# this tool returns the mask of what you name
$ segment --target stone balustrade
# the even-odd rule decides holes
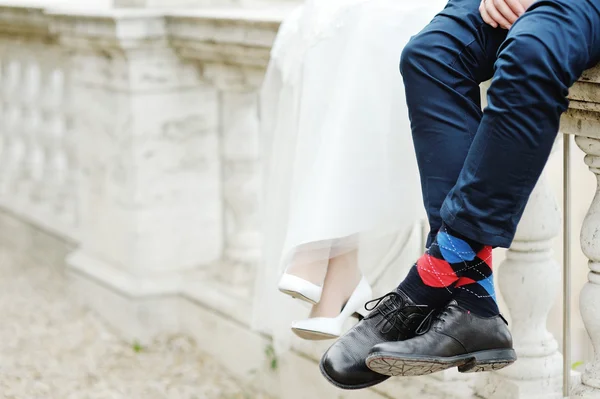
[[[326,346],[293,341],[293,350],[278,359],[278,369],[273,371],[269,338],[250,330],[253,273],[261,258],[258,210],[260,185],[258,139],[258,92],[278,26],[292,4],[245,8],[164,10],[165,1],[119,0],[117,6],[134,6],[138,9],[107,8],[82,10],[0,6],[0,230],[7,229],[6,215],[21,221],[43,232],[70,243],[65,263],[74,297],[100,314],[127,339],[147,342],[160,332],[185,332],[195,337],[202,348],[222,361],[238,378],[285,398],[349,396],[334,390],[320,377],[314,361]],[[552,255],[552,241],[560,232],[560,210],[545,178],[541,179],[534,191],[514,243],[499,271],[499,286],[506,303],[520,360],[513,366],[496,373],[468,376],[450,372],[433,377],[398,379],[364,392],[359,397],[374,398],[384,394],[397,398],[469,398],[476,394],[485,398],[561,398],[562,357],[556,340],[546,327],[549,311],[559,292],[560,270]],[[590,261],[589,281],[581,296],[581,313],[596,350],[596,360],[590,363],[572,393],[577,397],[600,398],[600,165],[600,69],[588,71],[571,92],[572,106],[563,119],[563,132],[576,135],[576,142],[587,155],[585,161],[598,180],[598,191],[582,228],[583,251]],[[396,244],[408,251],[397,262],[408,262],[421,248]],[[198,5],[193,1],[181,0],[176,6]],[[11,233],[1,232],[2,240],[10,240]],[[396,270],[385,278],[398,279]],[[33,251],[37,240],[29,239]]]
[[[575,136],[575,141],[581,150],[586,154],[584,161],[596,178],[597,185],[596,192],[581,228],[581,246],[584,254],[589,259],[588,266],[590,270],[588,280],[580,295],[580,311],[586,328],[593,344],[595,355],[594,360],[586,366],[581,378],[582,383],[574,387],[571,397],[592,398],[600,398],[600,269],[600,67],[596,67],[585,72],[581,78],[570,90],[571,103],[568,112],[563,116],[562,131]],[[578,267],[584,265],[572,265]]]
[[[71,238],[77,237],[79,226],[75,204],[77,168],[72,125],[73,118],[67,105],[68,71],[62,50],[54,40],[42,11],[33,9],[6,8],[1,15],[0,32],[2,39],[0,46],[1,68],[2,154],[0,158],[0,201],[3,207],[10,209],[24,219]]]

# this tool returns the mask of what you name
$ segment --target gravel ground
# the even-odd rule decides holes
[[[70,301],[66,295],[64,278],[59,272],[43,266],[21,265],[5,251],[0,249],[0,338],[0,396],[5,399],[173,399],[268,399],[264,396],[247,391],[231,378],[212,360],[198,350],[191,339],[181,336],[161,337],[145,349],[122,341],[99,319]]]

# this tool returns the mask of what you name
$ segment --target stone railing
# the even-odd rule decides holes
[[[0,94],[2,98],[2,155],[0,159],[0,201],[3,207],[9,209],[25,219],[70,238],[78,237],[79,222],[76,215],[75,198],[77,187],[75,178],[77,169],[74,142],[73,118],[67,106],[68,74],[63,51],[52,37],[46,17],[41,10],[33,9],[6,8],[0,16],[1,54],[2,65]]]
[[[250,9],[173,10],[90,8],[85,10],[0,6],[0,89],[1,101],[0,206],[15,217],[68,241],[72,250],[65,261],[74,292],[129,338],[145,341],[162,331],[181,331],[180,315],[171,307],[182,297],[214,309],[245,325],[250,325],[253,271],[260,258],[258,215],[258,91],[280,21],[294,4]],[[2,232],[3,240],[13,240],[10,233]],[[33,239],[18,240],[33,245]]]
[[[260,262],[258,215],[259,170],[257,97],[275,34],[288,6],[188,10],[110,9],[80,12],[0,6],[0,89],[1,101],[0,206],[3,212],[71,243],[65,266],[76,298],[100,314],[126,338],[146,342],[160,332],[185,332],[195,337],[203,349],[218,358],[241,379],[286,398],[347,396],[334,390],[320,377],[314,361],[328,344],[316,345],[293,341],[294,350],[280,357],[275,371],[268,337],[250,331],[252,280],[255,266]],[[560,232],[560,211],[544,176],[534,191],[515,241],[499,271],[499,286],[506,302],[519,358],[517,364],[498,373],[464,376],[448,373],[416,379],[395,380],[364,393],[365,398],[382,393],[398,398],[467,398],[477,394],[486,398],[561,398],[562,357],[556,339],[545,329],[550,309],[560,290],[560,269],[552,254],[552,241]],[[572,91],[572,108],[564,118],[563,132],[577,135],[577,143],[587,153],[586,162],[594,174],[600,176],[600,89],[600,74],[590,70]],[[581,297],[581,311],[595,347],[600,354],[600,288],[600,194],[597,194],[582,230],[583,251],[590,260],[590,280]],[[600,358],[590,364],[573,391],[579,397],[600,397]],[[166,1],[127,1],[128,6],[160,5]],[[408,263],[415,254],[413,250],[397,261]],[[10,233],[2,232],[3,241],[10,239]]]
[[[588,280],[580,295],[580,311],[586,328],[593,344],[595,355],[594,360],[587,364],[581,378],[582,384],[575,386],[572,392],[572,397],[600,398],[600,66],[585,72],[582,77],[574,86],[570,92],[571,103],[568,112],[563,116],[562,132],[575,136],[575,141],[579,148],[586,154],[584,160],[589,169],[595,176],[597,184],[596,192],[583,223],[581,227],[581,247],[585,256],[589,259],[588,266],[590,270]]]

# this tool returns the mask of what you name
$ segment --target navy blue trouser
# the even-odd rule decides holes
[[[490,27],[483,22],[478,9],[481,0],[450,0],[445,9],[408,43],[403,52],[400,66],[403,77],[425,204],[431,228],[430,241],[443,223],[467,237],[487,245],[509,247],[528,199],[543,169],[558,131],[560,115],[568,108],[567,91],[584,70],[600,62],[600,0],[542,0],[534,4],[508,31]],[[488,94],[488,107],[481,113],[479,84],[493,77]]]

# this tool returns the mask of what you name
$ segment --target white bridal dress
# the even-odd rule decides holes
[[[421,192],[399,65],[400,52],[411,36],[420,31],[445,4],[445,0],[308,0],[285,19],[276,38],[261,95],[261,125],[264,174],[263,207],[264,260],[258,272],[254,308],[254,327],[273,336],[277,348],[287,345],[291,335],[289,328],[292,317],[306,317],[308,312],[294,314],[292,300],[277,292],[277,283],[281,274],[295,257],[322,262],[325,268],[329,258],[358,248],[359,266],[372,284],[383,275],[384,270],[407,239],[407,232],[423,219]],[[398,281],[384,281],[385,290],[394,288]]]

